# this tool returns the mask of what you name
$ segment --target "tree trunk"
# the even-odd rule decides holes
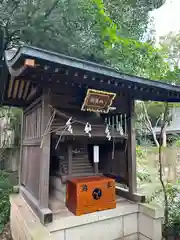
[[[154,130],[152,128],[152,131],[153,139],[156,145],[156,147],[159,147],[159,142],[158,142],[156,134]]]
[[[152,124],[147,111],[146,107],[144,102],[142,102],[142,104],[144,111],[145,119],[146,123],[145,124],[150,132],[152,133],[153,139],[156,145],[156,147],[159,147],[159,143],[157,139],[156,134],[152,126]]]
[[[162,133],[162,146],[165,147],[167,146],[167,138],[166,129],[168,125],[168,122],[166,122]]]

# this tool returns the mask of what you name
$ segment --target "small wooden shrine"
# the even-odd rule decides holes
[[[64,195],[66,181],[75,177],[96,176],[108,176],[127,186],[126,190],[119,188],[115,189],[117,194],[133,201],[143,201],[142,197],[137,194],[136,181],[136,144],[134,118],[134,108],[135,100],[145,100],[176,102],[180,101],[180,88],[157,81],[153,81],[120,73],[110,68],[59,54],[28,46],[23,46],[10,57],[8,51],[6,57],[7,69],[4,69],[0,84],[1,98],[3,105],[15,106],[23,108],[23,116],[20,171],[20,193],[43,223],[47,223],[53,221],[53,213],[50,204],[50,198],[54,194],[61,199]]]

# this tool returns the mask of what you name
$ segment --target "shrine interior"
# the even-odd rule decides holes
[[[54,198],[65,201],[65,185],[67,180],[78,177],[84,177],[101,175],[108,176],[113,176],[116,181],[127,186],[128,182],[127,175],[127,124],[128,112],[126,108],[125,95],[126,94],[120,93],[115,102],[121,102],[118,107],[113,103],[110,113],[107,114],[103,113],[87,112],[81,111],[81,108],[77,109],[76,106],[70,105],[68,109],[64,109],[56,103],[62,103],[62,96],[57,94],[53,96],[52,92],[51,105],[52,114],[55,113],[51,128],[51,145],[50,168],[50,199]],[[99,162],[94,164],[94,146],[98,146],[99,150]],[[72,117],[72,133],[65,128],[67,122]],[[91,131],[87,134],[86,129],[87,123],[91,123],[90,127]],[[108,124],[111,133],[109,139],[106,130]],[[53,99],[56,99],[55,104],[53,104]],[[83,105],[84,98],[80,104]],[[61,189],[60,184],[59,180],[61,180]]]

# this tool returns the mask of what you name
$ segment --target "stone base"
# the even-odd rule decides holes
[[[66,184],[63,184],[61,181],[61,179],[55,176],[51,176],[50,179],[51,192],[50,194],[58,200],[65,203],[66,193]]]
[[[52,211],[54,212],[53,217],[53,222],[44,226],[32,211],[29,206],[20,195],[11,195],[11,228],[13,240],[83,240],[97,240],[101,239],[106,240],[142,240],[147,239],[156,240],[160,240],[161,226],[159,225],[162,219],[159,212],[155,214],[152,209],[145,205],[139,205],[128,201],[124,199],[118,199],[116,209],[115,209],[88,214],[81,216],[74,216],[65,206],[63,202],[51,202]],[[57,211],[58,207],[60,211]]]
[[[138,214],[138,205],[129,202],[124,200],[117,203],[117,208],[115,209],[88,214],[78,217],[69,212],[65,206],[61,202],[61,209],[59,213],[54,215],[54,219],[52,223],[45,226],[42,225],[39,220],[34,214],[25,201],[20,195],[15,195],[11,197],[11,227],[12,235],[14,240],[24,240],[28,239],[35,240],[57,240],[81,240],[79,239],[88,240],[97,240],[101,239],[106,240],[129,239],[138,240],[138,233],[137,220]]]
[[[11,213],[10,220],[11,232],[13,240],[53,240],[49,231],[45,228],[37,217],[32,211],[29,206],[25,201],[20,195],[12,195],[10,200],[11,202]]]

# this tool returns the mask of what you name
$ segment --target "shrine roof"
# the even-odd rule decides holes
[[[79,59],[30,46],[24,45],[15,52],[11,51],[11,53],[7,52],[6,57],[7,71],[4,71],[4,75],[0,82],[1,92],[3,103],[8,105],[21,106],[28,105],[33,98],[34,97],[41,93],[43,87],[54,88],[57,92],[63,89],[72,89],[83,88],[87,90],[89,88],[119,93],[120,92],[126,92],[134,98],[134,99],[147,101],[148,100],[156,101],[179,102],[180,100],[180,87],[159,81],[155,81],[118,72],[117,70],[94,63]]]

